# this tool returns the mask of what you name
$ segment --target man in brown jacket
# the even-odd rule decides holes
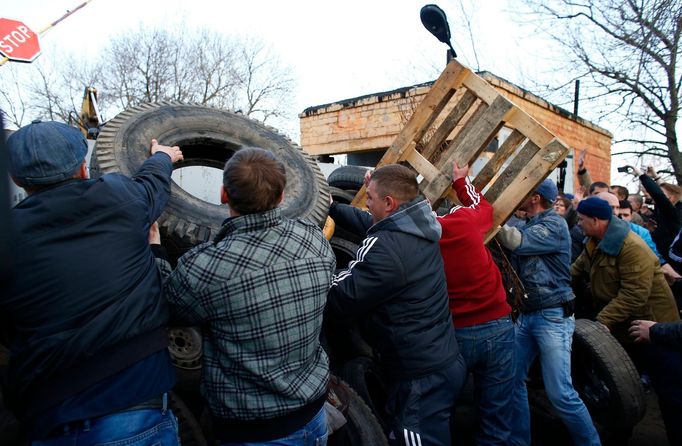
[[[682,361],[679,353],[669,348],[652,344],[632,345],[628,336],[628,327],[633,320],[640,319],[662,322],[671,322],[680,320],[674,298],[661,270],[658,259],[639,236],[632,232],[627,222],[613,217],[611,208],[606,201],[596,197],[591,197],[580,202],[578,206],[578,223],[589,238],[584,250],[572,266],[571,272],[574,284],[579,286],[581,281],[589,280],[593,303],[598,311],[596,319],[607,328],[626,348],[632,355],[640,370],[648,372],[659,399],[659,403],[669,439],[671,444],[682,444],[682,425],[674,420],[682,411],[682,398],[680,393],[682,370]]]

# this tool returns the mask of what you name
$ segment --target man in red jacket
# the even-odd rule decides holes
[[[438,218],[442,228],[440,247],[444,263],[451,311],[459,345],[469,372],[474,373],[475,393],[478,408],[479,422],[476,445],[506,445],[511,431],[511,398],[514,392],[514,327],[510,316],[511,308],[507,303],[501,274],[484,242],[484,237],[493,224],[493,208],[475,188],[467,177],[468,167],[461,168],[454,162],[453,167],[453,187],[462,205],[454,206],[447,215]]]

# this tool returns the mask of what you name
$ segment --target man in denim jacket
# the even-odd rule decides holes
[[[546,179],[538,187],[520,206],[532,219],[520,229],[504,226],[497,237],[512,253],[512,261],[525,287],[527,297],[522,304],[516,332],[516,381],[513,402],[516,424],[509,443],[516,445],[530,445],[530,419],[525,380],[532,361],[539,355],[546,392],[550,401],[568,429],[575,444],[586,445],[600,445],[600,440],[586,407],[573,387],[570,372],[571,345],[575,324],[573,313],[574,296],[571,287],[570,264],[570,236],[566,221],[553,210],[552,205],[559,193],[553,181]]]

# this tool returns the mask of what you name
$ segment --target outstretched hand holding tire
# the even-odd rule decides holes
[[[151,144],[151,156],[158,152],[162,152],[167,154],[171,159],[172,163],[177,163],[175,162],[180,161],[184,160],[182,152],[178,146],[171,146],[173,147],[167,146],[159,145],[157,139],[152,139]]]

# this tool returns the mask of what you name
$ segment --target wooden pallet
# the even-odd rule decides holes
[[[500,94],[483,79],[453,59],[433,85],[376,167],[406,161],[424,177],[420,184],[421,191],[436,207],[445,196],[457,203],[457,198],[451,188],[452,163],[457,162],[460,166],[473,164],[503,126],[513,129],[473,181],[476,187],[484,191],[485,198],[494,206],[493,228],[488,235],[486,241],[493,237],[499,225],[506,221],[525,198],[569,153],[568,147],[530,116]],[[364,208],[366,195],[363,186],[351,204]]]

